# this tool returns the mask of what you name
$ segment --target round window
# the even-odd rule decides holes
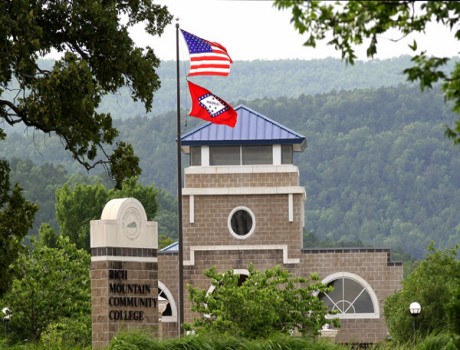
[[[243,207],[236,207],[230,214],[228,220],[228,225],[230,233],[235,237],[239,239],[243,239],[247,238],[254,232],[255,226],[255,219],[254,215],[250,209]]]

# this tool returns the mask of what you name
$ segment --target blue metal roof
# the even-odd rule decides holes
[[[243,105],[234,108],[237,112],[238,116],[237,122],[234,128],[209,122],[181,136],[181,145],[186,146],[217,145],[259,145],[290,144],[297,145],[297,150],[303,151],[306,145],[306,138],[265,116],[258,113]]]
[[[160,251],[166,251],[171,252],[171,251],[173,252],[178,251],[178,243],[177,241],[161,249]]]

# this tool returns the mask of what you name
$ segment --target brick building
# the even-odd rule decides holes
[[[311,272],[319,273],[324,282],[334,284],[334,291],[322,298],[330,309],[338,310],[341,324],[336,341],[345,342],[372,343],[383,339],[388,335],[383,314],[384,299],[399,289],[403,271],[401,264],[391,262],[389,249],[344,248],[340,249],[318,249],[303,246],[305,188],[299,184],[299,168],[293,164],[293,152],[302,152],[306,145],[305,137],[244,106],[238,106],[238,123],[234,128],[208,123],[182,136],[181,140],[184,152],[190,155],[190,165],[184,169],[184,185],[182,190],[183,216],[184,287],[190,283],[202,289],[211,288],[211,282],[203,275],[203,271],[215,265],[220,272],[233,269],[243,275],[251,262],[259,270],[279,265],[297,275],[306,276]],[[178,256],[177,243],[158,252],[159,296],[168,299],[169,304],[162,316],[160,330],[163,337],[177,336],[178,331],[177,318],[178,282]],[[193,318],[186,290],[184,304],[184,322],[191,322]]]

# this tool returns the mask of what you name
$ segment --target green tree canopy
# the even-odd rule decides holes
[[[59,226],[61,235],[69,237],[71,242],[76,244],[78,247],[90,251],[90,220],[99,220],[104,207],[109,200],[117,198],[133,197],[140,201],[144,207],[148,219],[151,220],[155,217],[158,207],[156,198],[157,194],[157,190],[153,186],[145,186],[137,183],[138,178],[134,177],[123,182],[121,189],[108,189],[103,185],[99,183],[89,185],[85,184],[75,184],[73,187],[66,184],[56,191],[56,216]]]
[[[250,338],[266,338],[277,332],[287,334],[297,331],[304,335],[316,335],[324,324],[330,322],[326,319],[327,309],[319,298],[317,293],[330,291],[332,289],[321,283],[318,274],[311,274],[306,278],[292,276],[289,271],[282,269],[279,265],[261,272],[250,266],[248,270],[248,276],[238,274],[231,270],[219,274],[214,267],[204,272],[205,276],[211,279],[214,290],[210,292],[190,286],[188,288],[192,305],[192,311],[198,312],[199,316],[192,325],[187,326],[198,332],[204,331]]]
[[[297,32],[309,36],[304,45],[314,47],[318,41],[325,40],[330,33],[332,37],[328,43],[340,51],[343,59],[352,64],[356,61],[355,47],[364,44],[368,40],[367,57],[374,57],[377,53],[378,38],[392,29],[396,29],[405,36],[416,31],[422,33],[427,29],[427,25],[433,21],[444,25],[452,30],[456,39],[460,40],[460,31],[458,24],[460,17],[460,3],[456,1],[419,1],[413,0],[405,1],[315,1],[275,0],[275,6],[279,9],[291,8],[292,12],[292,22]],[[446,98],[454,103],[453,111],[460,113],[460,63],[456,63],[451,72],[446,72],[445,65],[449,62],[449,58],[443,57],[428,57],[425,51],[420,51],[415,40],[410,46],[415,55],[412,59],[414,66],[404,70],[409,81],[419,81],[421,89],[430,88],[437,82],[441,82]],[[454,128],[447,128],[446,133],[456,144],[460,144],[460,120],[457,120]]]
[[[153,4],[151,0],[75,1],[55,0],[35,0],[23,1],[13,0],[0,2],[0,36],[3,40],[0,58],[0,119],[10,125],[22,124],[35,130],[58,135],[66,149],[70,151],[73,157],[88,170],[99,164],[105,165],[118,187],[125,178],[140,174],[139,162],[130,145],[117,140],[118,131],[113,127],[111,115],[98,110],[102,97],[110,93],[114,93],[126,85],[130,89],[132,100],[143,102],[147,110],[151,110],[154,92],[161,86],[156,70],[161,62],[150,47],[142,49],[135,46],[128,32],[129,28],[142,23],[149,35],[161,35],[166,25],[170,23],[172,17],[165,6]],[[36,60],[54,50],[62,54],[62,58],[56,61],[52,67],[39,66]],[[116,145],[112,153],[107,149],[107,145]]]
[[[46,222],[55,228],[57,228],[55,216],[55,191],[65,183],[69,176],[62,163],[56,166],[49,162],[39,166],[29,159],[26,160],[15,158],[9,160],[9,164],[11,171],[11,183],[19,183],[24,192],[25,198],[38,204],[39,208],[35,215],[33,229],[28,233],[36,234],[41,224]]]
[[[8,268],[16,259],[19,253],[24,249],[23,240],[29,230],[32,226],[35,213],[37,210],[37,206],[23,197],[22,190],[17,184],[12,188],[11,187],[9,175],[10,169],[7,162],[0,160],[0,267],[0,297],[8,289],[11,279],[11,274]],[[2,138],[2,134],[0,130],[0,141]]]
[[[16,276],[9,291],[5,294],[2,304],[8,306],[12,311],[11,323],[10,328],[15,337],[20,340],[38,340],[43,332],[51,325],[57,322],[65,322],[70,319],[80,320],[85,329],[90,330],[90,310],[91,306],[89,269],[90,263],[90,255],[83,250],[78,250],[75,245],[70,243],[68,238],[60,237],[56,248],[50,248],[38,242],[30,254],[26,251],[21,253],[12,268]]]
[[[430,244],[427,256],[402,283],[403,289],[385,300],[384,311],[386,320],[390,334],[396,341],[406,342],[409,335],[413,334],[412,325],[412,317],[409,311],[409,305],[413,302],[417,302],[422,306],[421,314],[417,317],[418,333],[425,336],[435,331],[452,331],[459,333],[458,321],[460,317],[460,298],[458,297],[460,288],[460,261],[456,258],[458,249],[436,250]]]
[[[60,235],[69,237],[71,242],[75,244],[79,247],[88,251],[90,250],[90,240],[89,231],[90,221],[100,219],[101,214],[104,207],[108,200],[108,190],[101,184],[90,185],[82,184],[77,184],[73,188],[66,184],[56,191],[56,216],[59,227]]]

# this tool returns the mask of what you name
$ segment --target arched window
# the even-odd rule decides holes
[[[246,269],[233,269],[233,273],[234,275],[238,275],[238,286],[240,286],[245,282],[249,275],[249,271]],[[211,285],[208,290],[207,293],[207,294],[211,294],[215,291],[216,287],[215,285]],[[210,318],[210,315],[208,314],[203,315],[207,318]]]
[[[173,297],[170,291],[169,290],[162,282],[158,281],[158,297],[160,297],[165,298],[168,302],[168,304],[161,316],[161,322],[165,323],[170,322],[177,322],[177,307]]]
[[[246,269],[233,269],[233,273],[234,275],[238,275],[238,286],[240,286],[245,282],[249,275],[249,271]],[[212,294],[216,287],[215,285],[211,285],[208,290],[207,293],[208,294]]]
[[[338,312],[333,317],[344,319],[380,318],[380,315],[378,299],[375,293],[369,284],[362,278],[355,274],[344,272],[340,272],[328,276],[322,282],[334,288],[334,290],[328,293],[320,293],[319,297],[330,311]]]

